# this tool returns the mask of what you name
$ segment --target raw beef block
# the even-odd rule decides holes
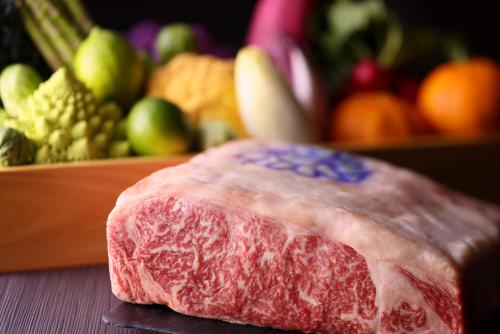
[[[450,190],[410,171],[378,161],[316,147],[290,144],[242,141],[230,143],[197,156],[185,164],[161,170],[142,180],[122,193],[108,219],[107,234],[112,291],[121,300],[142,304],[163,304],[180,313],[237,323],[321,333],[465,333],[498,306],[500,299],[500,208]]]

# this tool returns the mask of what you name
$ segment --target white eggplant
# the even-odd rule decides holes
[[[276,140],[302,142],[310,142],[312,137],[306,113],[294,96],[290,88],[265,51],[255,46],[249,46],[240,50],[236,58],[235,71],[235,80],[239,109],[246,128],[253,137],[266,140]]]

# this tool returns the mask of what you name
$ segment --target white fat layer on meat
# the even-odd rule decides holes
[[[260,266],[264,266],[269,262],[273,260],[275,256],[275,253],[273,252],[268,251],[264,251],[263,255],[259,258],[258,263]]]
[[[366,259],[370,275],[376,288],[376,303],[379,314],[371,321],[363,320],[373,328],[380,328],[379,320],[382,312],[388,312],[402,301],[408,302],[416,307],[425,307],[427,326],[414,331],[420,333],[449,333],[448,329],[412,285],[393,268],[397,264],[414,268],[437,281],[456,286],[462,269],[472,262],[479,261],[484,251],[499,244],[500,232],[500,210],[496,207],[441,188],[431,181],[406,170],[396,168],[384,163],[369,159],[362,159],[373,171],[373,175],[363,183],[354,185],[303,177],[289,172],[275,171],[261,166],[239,163],[233,156],[242,151],[256,149],[260,144],[249,141],[231,144],[197,157],[187,164],[158,171],[121,194],[114,211],[130,207],[137,207],[152,200],[180,198],[192,203],[205,203],[227,209],[226,213],[244,212],[270,219],[279,224],[287,232],[286,249],[299,235],[316,235],[338,241],[351,247]],[[180,312],[185,312],[185,295],[179,296],[178,292],[189,281],[186,277],[169,291],[169,306]],[[199,270],[201,258],[197,247],[160,246],[147,252],[160,253],[165,251],[194,253],[193,270]],[[198,226],[208,228],[205,237],[208,245],[214,242],[220,237],[215,230],[208,231],[213,221],[201,219]],[[246,252],[256,252],[257,239],[251,232],[239,231],[251,241]],[[257,262],[258,266],[265,266],[277,255],[272,252],[264,252]],[[312,305],[318,302],[308,294],[308,287],[300,287],[299,297]],[[135,240],[135,220],[127,219],[126,226],[131,238]],[[360,311],[358,304],[351,313],[341,315],[344,320],[357,319]],[[213,273],[209,280],[223,286],[225,281],[222,273]],[[247,294],[249,280],[239,280],[236,287]],[[245,275],[250,276],[253,269],[246,260],[241,264]],[[186,208],[178,201],[173,205],[172,212],[183,212]],[[181,219],[170,227],[181,232],[185,222]],[[190,237],[188,232],[182,241],[189,245]],[[113,291],[118,297],[119,287],[113,283]],[[259,311],[258,307],[249,303],[245,307]],[[204,260],[217,255],[203,253]],[[263,282],[257,281],[257,288],[262,289]],[[134,283],[127,277],[121,277],[130,284]],[[113,212],[107,224],[113,224]],[[133,296],[122,296],[126,299],[134,300]],[[135,265],[124,261],[121,265]],[[284,301],[290,299],[285,292]],[[225,319],[236,323],[238,319]],[[287,286],[294,288],[290,281]]]
[[[133,240],[136,240],[136,229],[135,231],[136,217],[133,215],[131,215],[127,217],[126,224],[126,229],[130,238]]]
[[[152,278],[150,272],[146,268],[143,262],[137,264],[136,269],[139,275],[141,282],[141,286],[147,295],[151,298],[153,303],[160,303],[163,296],[165,296],[165,292],[163,288]]]
[[[457,281],[456,265],[465,267],[469,262],[474,261],[477,250],[498,242],[500,227],[500,211],[496,207],[450,192],[463,203],[456,204],[446,196],[435,193],[436,184],[407,170],[395,168],[387,164],[369,159],[364,159],[366,164],[373,170],[373,175],[361,184],[353,185],[304,177],[288,172],[277,171],[250,164],[242,164],[233,158],[236,153],[254,149],[260,145],[250,141],[231,144],[194,159],[190,163],[157,172],[135,186],[148,190],[140,192],[132,187],[120,196],[119,205],[127,205],[167,189],[174,197],[186,194],[191,198],[206,200],[224,207],[233,207],[237,210],[242,209],[281,221],[291,236],[304,230],[321,235],[325,235],[350,245],[362,254],[368,254],[378,260],[408,263],[431,272],[442,279]]]
[[[179,296],[179,292],[183,287],[183,286],[179,284],[180,285],[175,285],[171,287],[171,289],[169,297],[171,298],[168,304],[173,309],[179,312],[183,312],[184,308],[184,305],[182,301],[182,295],[180,299]]]
[[[313,306],[315,306],[319,305],[319,302],[315,299],[310,296],[308,292],[303,290],[299,288],[299,298]]]
[[[175,213],[175,212],[179,211],[182,207],[182,206],[179,201],[175,201],[175,202],[172,208],[171,207],[171,212]]]
[[[366,261],[372,280],[376,288],[376,304],[378,308],[378,314],[371,323],[374,328],[378,328],[378,333],[383,334],[387,332],[381,330],[381,324],[377,322],[381,317],[383,312],[391,312],[393,307],[397,307],[400,302],[407,302],[415,308],[418,306],[424,308],[427,320],[425,327],[421,328],[417,328],[412,332],[404,332],[407,333],[450,333],[449,329],[442,321],[430,306],[423,298],[422,294],[413,286],[407,278],[402,276],[402,274],[395,270],[395,264],[388,262],[374,260],[368,257]]]

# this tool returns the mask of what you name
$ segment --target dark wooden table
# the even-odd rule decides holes
[[[141,331],[114,327],[104,324],[101,319],[103,313],[120,302],[112,296],[107,267],[102,266],[79,268],[4,274],[0,274],[0,334],[22,334],[26,333],[41,334],[45,333],[62,334],[93,333],[134,334],[145,333]]]
[[[89,333],[122,334],[142,334],[151,332],[114,327],[106,324],[102,321],[102,315],[120,302],[112,295],[109,281],[108,270],[106,266],[97,266],[80,268],[0,274],[0,334],[49,334],[85,334]],[[500,311],[476,333],[486,334],[499,333],[498,323]],[[229,333],[234,331],[224,331]]]

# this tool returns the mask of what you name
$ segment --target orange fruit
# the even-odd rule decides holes
[[[415,113],[413,106],[405,100],[386,92],[366,92],[352,95],[343,100],[334,111],[330,125],[330,135],[332,140],[350,141],[354,141],[366,143],[374,143],[384,140],[398,138],[406,138],[411,136],[414,132],[414,126],[412,122],[412,113]]]
[[[471,135],[476,136],[490,132],[498,127],[498,116],[500,109],[500,70],[497,64],[490,60],[482,58],[464,62],[455,62],[442,65],[438,67],[428,75],[423,82],[418,97],[418,105],[422,115],[434,129],[440,132],[452,135]]]

